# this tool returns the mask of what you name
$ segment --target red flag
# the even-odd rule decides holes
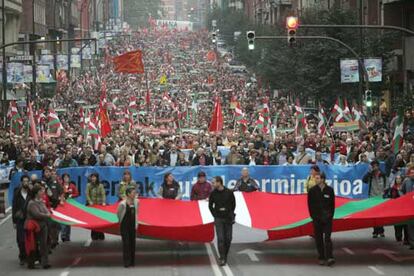
[[[217,57],[216,53],[214,52],[216,51],[211,50],[209,51],[208,52],[206,56],[206,60],[212,62],[216,61]]]
[[[142,59],[142,53],[139,49],[135,51],[129,52],[126,53],[113,58],[114,63],[115,67],[115,72],[120,73],[140,74],[144,73],[144,67]]]
[[[101,96],[99,110],[99,123],[101,135],[103,138],[107,136],[111,131],[111,125],[108,114],[107,109],[107,104],[106,106],[107,101],[106,96],[106,82],[104,81],[102,85]]]
[[[217,98],[215,102],[215,104],[213,116],[209,127],[209,131],[212,132],[221,132],[223,128],[223,117],[221,105],[219,98]]]
[[[28,116],[30,128],[30,133],[33,138],[35,144],[38,144],[39,142],[38,135],[34,118],[33,110],[32,108],[32,104],[30,101],[28,104]]]

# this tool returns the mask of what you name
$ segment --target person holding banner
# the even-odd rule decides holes
[[[24,265],[27,257],[25,247],[25,238],[24,225],[26,214],[26,209],[30,196],[29,197],[30,189],[30,179],[28,175],[23,175],[20,179],[21,183],[19,187],[14,190],[14,194],[12,202],[12,217],[13,225],[16,230],[16,238],[19,250],[19,257],[20,265]]]
[[[387,184],[386,178],[385,174],[382,173],[379,167],[379,162],[375,160],[371,162],[371,167],[370,165],[369,171],[363,178],[363,183],[368,183],[369,187],[369,192],[368,190],[369,197],[377,197],[381,196],[382,197]],[[381,227],[374,227],[373,230],[373,235],[372,233],[373,238],[378,238],[378,235],[379,236],[383,238],[385,237],[384,231],[385,233],[384,227],[380,226]]]
[[[242,176],[241,177],[236,183],[234,187],[233,191],[249,192],[253,192],[259,190],[259,187],[257,181],[250,177],[248,168],[246,167],[244,167],[241,172]]]
[[[138,211],[138,206],[139,202],[136,196],[136,188],[130,186],[125,189],[125,198],[119,203],[117,210],[117,215],[120,225],[120,230],[122,239],[123,249],[123,261],[125,269],[126,268],[135,266],[135,256],[136,238],[136,234]]]
[[[90,176],[89,182],[87,185],[86,190],[86,194],[87,204],[90,205],[100,205],[105,206],[106,204],[106,196],[104,187],[102,183],[100,183],[99,178],[99,174],[97,173],[92,173]],[[105,237],[104,233],[91,230],[91,236],[92,240],[103,240],[106,238]]]
[[[183,197],[182,196],[181,188],[177,181],[176,182],[172,174],[173,173],[166,173],[164,176],[164,181],[160,187],[158,192],[158,196],[165,199],[172,199],[179,200]]]
[[[65,200],[78,197],[79,196],[79,192],[74,182],[70,180],[70,175],[66,173],[62,175],[62,177],[63,183],[62,183]],[[71,231],[71,226],[69,225],[63,225],[62,223],[61,228],[61,238],[62,242],[66,242],[70,241]]]
[[[197,182],[193,185],[191,192],[191,200],[208,200],[212,190],[212,188],[211,184],[207,181],[206,180],[206,173],[202,171],[198,173],[198,178]]]
[[[219,262],[220,266],[224,266],[227,262],[227,258],[231,244],[232,238],[232,228],[235,221],[235,213],[234,213],[236,206],[235,196],[234,196],[233,192],[224,186],[223,180],[220,176],[216,176],[213,181],[213,185],[214,189],[210,196],[209,203],[209,209],[213,216],[217,235],[217,243],[219,254]]]
[[[120,201],[125,199],[126,197],[126,189],[130,187],[134,188],[135,190],[137,189],[137,185],[135,181],[132,178],[131,172],[129,170],[125,170],[123,174],[123,178],[119,185],[118,193],[118,197]]]
[[[333,257],[333,248],[331,238],[333,220],[335,209],[335,196],[333,188],[326,184],[326,177],[324,173],[319,173],[314,176],[316,185],[311,188],[308,193],[308,205],[309,213],[312,219],[314,230],[314,236],[319,257],[318,257],[320,265],[326,265],[331,266],[335,263],[335,259]]]

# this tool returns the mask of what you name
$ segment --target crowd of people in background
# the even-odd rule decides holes
[[[414,110],[405,112],[406,130],[402,147],[398,153],[394,154],[391,143],[395,122],[394,116],[385,109],[373,113],[367,122],[368,128],[362,131],[318,134],[317,118],[311,114],[307,115],[308,129],[304,135],[297,137],[294,133],[295,120],[294,107],[291,94],[277,95],[253,75],[235,70],[229,65],[234,57],[228,53],[210,60],[205,57],[213,50],[206,31],[185,32],[163,29],[149,30],[141,29],[127,39],[122,37],[111,40],[104,50],[105,56],[94,70],[61,82],[55,96],[50,99],[35,99],[36,110],[60,109],[59,115],[63,128],[61,136],[53,138],[44,134],[36,145],[31,137],[10,132],[10,126],[0,128],[0,164],[14,166],[10,174],[43,170],[42,178],[22,176],[21,185],[15,192],[13,207],[13,222],[16,228],[21,264],[27,262],[29,268],[33,268],[35,261],[39,260],[44,268],[49,268],[48,254],[58,243],[59,231],[63,242],[70,242],[70,227],[59,225],[49,219],[51,215],[50,209],[54,208],[69,198],[75,198],[80,194],[68,174],[59,176],[56,169],[83,166],[162,166],[201,166],[242,165],[249,166],[264,165],[314,165],[306,187],[307,192],[320,181],[320,166],[335,164],[343,166],[365,163],[371,167],[364,179],[370,186],[370,196],[383,196],[395,198],[414,189],[414,151],[413,146]],[[98,105],[104,79],[110,107],[109,116],[112,122],[112,132],[106,137],[102,138],[98,148],[84,131],[79,111],[82,107],[86,117],[91,117],[94,112],[93,106],[90,110],[84,107]],[[115,74],[108,58],[135,49],[142,49],[146,73],[141,75]],[[215,178],[214,192],[204,173],[200,172],[191,193],[191,200],[208,199],[212,194],[218,205],[223,204],[221,197],[232,197],[222,186],[223,179]],[[222,213],[226,220],[220,220],[221,213],[210,206],[212,213],[219,218],[221,242],[219,248],[222,263],[226,262],[232,221],[230,217],[235,206],[223,207],[233,209]],[[98,174],[91,174],[85,193],[88,205],[106,205],[105,191]],[[124,219],[126,211],[128,219],[132,209],[131,190],[136,190],[137,186],[129,171],[125,171],[118,193],[119,200],[129,200],[118,217]],[[268,102],[270,115],[276,130],[272,135],[254,127],[257,111],[264,100]],[[158,192],[159,197],[179,200],[183,196],[179,186],[172,174],[166,174]],[[209,133],[208,127],[213,111],[213,104],[216,97],[220,98],[223,109],[224,127],[222,133]],[[258,185],[249,175],[248,168],[244,168],[234,190],[251,192],[258,189]],[[396,239],[414,247],[414,234],[410,236],[407,225],[395,227]],[[237,101],[244,112],[248,127],[244,130],[235,120],[233,101]],[[132,127],[128,128],[123,119],[132,101],[136,101],[136,112],[132,117]],[[106,236],[99,232],[91,232],[92,240],[103,240]],[[384,236],[384,228],[376,227],[373,233],[374,238]],[[132,253],[128,253],[124,264],[133,266]],[[34,232],[39,242],[39,251],[35,247]],[[25,243],[29,242],[33,246],[26,252]],[[384,170],[379,169],[379,163],[384,163]],[[125,231],[131,231],[125,224]],[[25,111],[21,109],[22,117]]]

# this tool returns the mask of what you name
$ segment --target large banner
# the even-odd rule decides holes
[[[118,200],[117,193],[118,187],[125,169],[130,169],[134,180],[138,183],[140,195],[147,197],[156,197],[159,188],[163,181],[163,177],[167,172],[171,172],[180,185],[182,189],[184,199],[189,199],[192,185],[197,181],[197,172],[202,171],[206,172],[208,181],[215,176],[219,176],[223,177],[225,185],[230,188],[234,187],[236,181],[240,178],[241,170],[244,166],[226,166],[184,167],[131,167],[127,168],[121,167],[83,167],[63,169],[58,170],[58,174],[69,173],[72,180],[76,182],[81,195],[78,199],[79,202],[85,203],[85,193],[88,176],[94,172],[98,173],[101,181],[104,185],[107,193],[107,203],[112,203]],[[304,185],[307,180],[310,170],[310,165],[303,165],[299,166],[249,166],[250,176],[258,182],[261,191],[265,192],[291,194],[300,194],[304,192]],[[362,178],[368,172],[368,165],[343,166],[331,165],[321,166],[321,170],[326,173],[328,184],[333,187],[337,195],[345,197],[359,199],[368,197],[368,185],[362,182]],[[16,174],[11,179],[9,199],[12,199],[12,191],[19,185],[19,181],[21,174]],[[39,176],[41,172],[36,172]]]

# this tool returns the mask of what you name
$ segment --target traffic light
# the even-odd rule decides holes
[[[216,32],[213,32],[212,35],[212,43],[215,44],[217,40],[217,36]]]
[[[367,107],[372,107],[372,91],[370,90],[366,90],[365,93],[365,103]]]
[[[255,31],[247,31],[246,36],[247,36],[248,44],[248,49],[251,51],[255,49]]]
[[[298,17],[290,16],[291,17],[287,17],[286,22],[287,34],[288,40],[288,44],[291,46],[296,43],[296,34],[298,26],[299,26]]]

